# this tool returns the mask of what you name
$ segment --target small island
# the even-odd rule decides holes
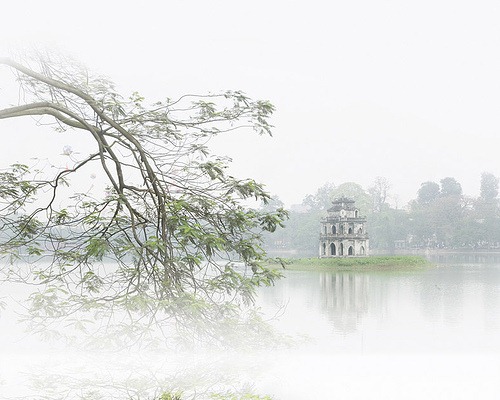
[[[286,259],[273,259],[268,265],[271,269],[278,268],[284,268],[285,270],[308,271],[373,271],[403,271],[423,269],[430,267],[432,265],[425,257],[417,256],[398,256],[379,256],[357,257],[348,257],[308,258]]]
[[[369,238],[366,228],[366,217],[361,216],[360,211],[355,205],[355,201],[345,196],[340,196],[333,201],[332,207],[327,210],[328,215],[320,221],[321,225],[319,240],[319,257],[305,258],[279,258],[271,259],[268,264],[269,268],[274,269],[282,268],[286,270],[313,271],[382,271],[413,271],[427,267],[432,264],[424,257],[411,255],[397,255],[373,256],[369,255]]]

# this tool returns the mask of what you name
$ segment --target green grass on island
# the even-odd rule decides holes
[[[426,258],[418,256],[370,256],[366,257],[339,257],[282,259],[285,270],[309,271],[307,270],[332,271],[400,271],[422,269],[430,267],[432,265]],[[281,262],[276,261],[269,264],[269,268],[282,268]]]

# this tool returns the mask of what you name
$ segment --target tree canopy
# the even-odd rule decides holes
[[[343,183],[336,187],[330,183],[323,186],[317,190],[315,195],[309,195],[304,198],[301,208],[292,208],[285,229],[280,229],[277,236],[267,239],[267,248],[277,256],[298,255],[305,257],[317,256],[318,252],[319,221],[326,215],[326,211],[334,198],[345,195],[354,199],[362,214],[367,216],[367,230],[372,250],[383,252],[405,251],[424,248],[483,249],[498,249],[500,245],[500,204],[498,200],[498,178],[490,173],[486,172],[481,175],[481,193],[477,198],[464,195],[461,184],[454,177],[446,177],[440,180],[440,184],[432,181],[423,182],[417,192],[416,199],[409,202],[407,207],[400,209],[389,204],[386,199],[393,197],[389,190],[391,186],[388,180],[377,176],[372,186],[365,190],[357,184],[352,182]]]
[[[438,197],[440,192],[440,188],[438,184],[434,182],[429,181],[421,184],[421,186],[418,191],[417,197],[417,201],[421,204],[429,204]]]
[[[0,251],[9,266],[2,269],[3,278],[38,285],[39,289],[31,295],[30,318],[42,323],[84,311],[95,315],[100,312],[121,309],[133,321],[174,321],[187,324],[194,322],[207,334],[218,337],[213,324],[223,319],[241,321],[241,307],[252,302],[256,286],[270,284],[279,275],[261,266],[266,256],[260,245],[262,232],[275,230],[287,216],[285,210],[262,211],[243,205],[242,200],[269,201],[270,197],[261,184],[251,179],[238,179],[227,172],[229,159],[212,155],[207,145],[212,137],[240,129],[253,129],[259,134],[271,134],[270,118],[275,108],[267,101],[255,101],[239,91],[202,95],[185,95],[177,99],[166,99],[149,104],[138,92],[123,98],[110,80],[97,76],[72,61],[58,56],[38,54],[18,61],[0,57],[0,65],[10,69],[19,86],[18,105],[0,109],[0,119],[36,116],[59,131],[74,130],[92,139],[95,151],[83,155],[67,168],[50,175],[50,171],[37,171],[20,162],[0,173],[0,223],[1,233]],[[104,193],[83,193],[73,186],[72,179],[91,165],[98,165],[107,185]],[[251,267],[250,273],[239,273],[234,262]]]
[[[482,200],[488,201],[492,201],[498,197],[499,191],[499,179],[491,173],[487,172],[483,172],[481,176],[480,189],[480,196]]]
[[[461,185],[455,178],[451,177],[447,177],[440,180],[441,186],[441,191],[440,193],[442,197],[453,196],[458,197],[462,195],[462,189]]]

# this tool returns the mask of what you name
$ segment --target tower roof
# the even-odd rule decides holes
[[[330,212],[339,211],[342,209],[350,210],[354,210],[355,208],[354,206],[355,200],[352,199],[345,196],[342,196],[337,198],[332,202],[333,206],[329,209],[326,211]]]

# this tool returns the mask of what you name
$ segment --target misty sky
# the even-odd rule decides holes
[[[415,196],[421,182],[455,176],[468,195],[478,195],[481,171],[489,171],[500,177],[498,130],[500,123],[500,1],[490,1],[280,1],[170,1],[157,2],[89,1],[74,3],[50,0],[3,3],[0,18],[0,53],[31,43],[48,45],[75,56],[91,68],[110,77],[126,92],[138,90],[152,100],[184,94],[234,89],[244,91],[252,97],[270,100],[276,106],[274,138],[234,134],[223,137],[214,144],[218,152],[233,157],[233,171],[243,177],[255,177],[288,205],[301,202],[304,196],[327,182],[355,181],[367,188],[377,176],[384,176],[392,183],[392,193],[398,193],[400,206]],[[13,152],[3,145],[2,156],[5,161]],[[54,146],[63,146],[64,138],[54,138]],[[37,148],[49,145],[46,138]]]

